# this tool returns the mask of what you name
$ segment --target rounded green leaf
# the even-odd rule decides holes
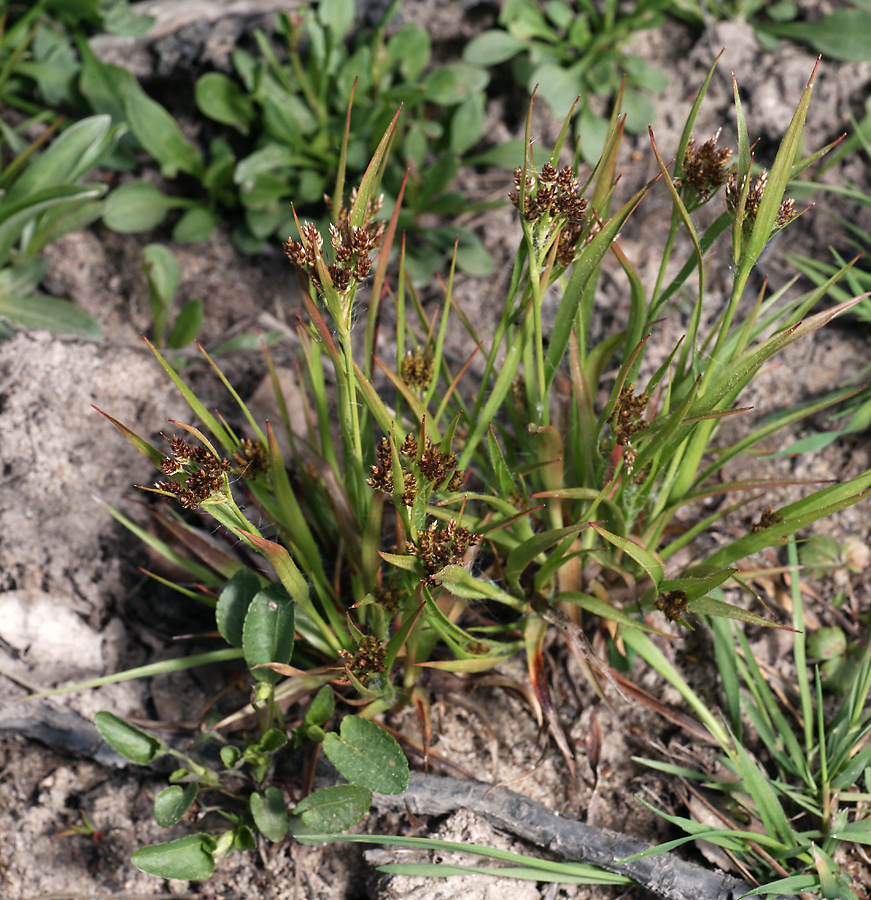
[[[307,828],[316,833],[337,833],[352,827],[365,815],[371,805],[372,793],[367,788],[354,785],[338,785],[317,791],[305,798],[293,811],[295,815],[300,815]]]
[[[228,581],[220,593],[216,609],[216,623],[221,636],[233,647],[242,647],[243,627],[246,615],[252,600],[263,587],[261,580],[251,569],[242,568]]]
[[[305,714],[304,721],[306,725],[313,726],[321,726],[325,724],[333,714],[335,705],[335,697],[333,688],[327,684],[318,691]]]
[[[500,29],[493,29],[483,33],[468,43],[462,52],[464,61],[480,66],[492,66],[508,60],[527,47],[526,42]]]
[[[160,740],[131,725],[109,712],[98,712],[95,717],[95,727],[102,738],[117,752],[134,763],[141,765],[147,765],[164,752],[164,745]]]
[[[107,197],[103,214],[103,223],[112,230],[121,233],[134,233],[151,229],[160,224],[171,209],[191,205],[189,200],[166,197],[153,183],[142,181],[135,181],[119,187]]]
[[[269,787],[262,793],[255,793],[250,796],[250,808],[254,822],[258,829],[266,838],[272,842],[280,841],[285,835],[287,828],[287,810],[282,793],[277,787]]]
[[[275,684],[281,677],[277,672],[266,668],[254,668],[260,665],[273,662],[285,664],[289,663],[292,655],[295,635],[295,604],[281,584],[272,584],[257,594],[251,602],[244,620],[242,642],[246,662],[257,680]]]
[[[215,865],[214,853],[217,841],[209,834],[196,834],[166,843],[141,848],[132,854],[131,860],[138,869],[152,876],[170,879],[200,881],[208,879],[214,873]]]
[[[244,92],[236,81],[218,72],[210,72],[201,77],[197,82],[195,88],[195,97],[197,105],[203,114],[214,120],[235,127],[242,135],[248,135],[249,127],[256,117],[256,112],[252,98]]]
[[[492,255],[475,232],[465,231],[460,233],[460,242],[458,246],[456,258],[457,266],[463,273],[475,277],[488,277],[493,273],[495,265]]]
[[[477,66],[464,63],[458,63],[443,67],[432,72],[425,80],[426,99],[434,104],[446,106],[458,104],[474,93],[484,89],[489,81],[489,75],[485,70]]]
[[[384,794],[398,794],[407,790],[409,779],[408,763],[397,741],[385,731],[374,723],[355,716],[347,716],[342,722],[339,736],[332,731],[326,735],[323,742],[324,751],[337,770],[350,782]]]
[[[242,757],[240,750],[236,747],[232,745],[226,745],[220,749],[220,755],[222,762],[226,768],[234,768],[238,763]]]
[[[162,827],[169,827],[179,822],[191,807],[198,795],[198,785],[194,782],[183,787],[179,785],[171,785],[159,793],[154,802],[154,813],[155,821]]]
[[[452,151],[461,155],[470,149],[480,141],[484,125],[484,93],[478,92],[465,99],[457,108],[451,123],[450,134],[450,146]]]
[[[256,849],[256,838],[251,828],[243,824],[237,827],[233,833],[233,849],[242,852],[249,852]]]
[[[387,65],[392,65],[398,62],[404,81],[411,83],[415,82],[431,58],[431,40],[428,32],[423,28],[413,23],[406,23],[391,37],[386,46]]]
[[[217,217],[207,208],[198,206],[187,211],[179,220],[174,227],[172,233],[173,240],[182,243],[202,241],[208,239],[214,233],[217,223]]]

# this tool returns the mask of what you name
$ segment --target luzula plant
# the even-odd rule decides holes
[[[350,784],[316,792],[289,811],[303,820],[295,829],[341,830],[364,814],[370,790],[403,790],[402,756],[392,737],[372,723],[398,705],[413,704],[419,713],[424,754],[430,737],[427,667],[472,676],[525,649],[536,702],[570,767],[574,759],[549,693],[542,648],[547,628],[556,627],[597,689],[606,666],[589,649],[590,615],[614,636],[651,632],[701,613],[772,626],[775,622],[711,594],[719,586],[735,584],[735,564],[813,522],[860,500],[871,485],[871,473],[821,489],[762,518],[756,527],[711,551],[694,542],[745,501],[704,512],[699,501],[711,496],[777,488],[767,479],[722,483],[723,466],[777,430],[823,407],[821,402],[754,427],[732,446],[716,446],[719,424],[765,361],[858,302],[810,314],[826,287],[798,296],[745,297],[747,280],[765,244],[794,212],[783,196],[789,178],[823,154],[796,159],[814,78],[810,79],[767,178],[753,176],[749,140],[738,100],[738,161],[712,139],[698,147],[690,135],[714,68],[697,96],[677,150],[673,178],[654,141],[660,190],[670,191],[673,209],[657,284],[648,292],[616,238],[654,183],[646,184],[612,215],[614,174],[624,126],[616,111],[605,153],[586,181],[560,161],[569,119],[549,157],[534,161],[527,123],[527,152],[511,193],[523,234],[499,320],[476,378],[445,354],[450,318],[483,344],[453,296],[453,268],[448,276],[440,316],[429,318],[405,278],[403,246],[395,247],[398,204],[386,225],[378,220],[377,182],[394,126],[390,126],[346,210],[335,206],[329,239],[303,223],[286,250],[301,276],[306,319],[299,329],[307,387],[305,436],[301,438],[274,377],[284,433],[295,459],[291,478],[273,423],[259,424],[220,371],[250,431],[249,440],[207,410],[157,350],[155,354],[203,426],[182,426],[197,444],[172,439],[168,457],[119,423],[114,423],[164,474],[155,490],[215,520],[227,546],[202,541],[197,526],[156,511],[183,550],[146,539],[185,568],[196,587],[176,585],[181,594],[215,606],[217,627],[232,649],[224,657],[244,658],[257,684],[252,705],[225,718],[224,725],[259,712],[262,738],[221,754],[228,771],[207,776],[191,765],[173,778],[213,791],[233,776],[231,837],[206,835],[196,848],[209,857],[248,845],[256,829],[272,840],[285,835],[285,798],[269,777],[288,751],[321,746]],[[594,342],[598,275],[607,255],[614,254],[628,279],[630,312],[622,330]],[[698,286],[685,337],[655,369],[644,360],[659,318],[695,271]],[[705,334],[705,254],[731,229],[734,283],[725,309]],[[714,200],[726,183],[728,207],[701,236],[689,213]],[[392,303],[396,322],[389,361],[376,352],[382,307]],[[689,236],[691,256],[671,281],[664,276],[682,230]],[[156,874],[181,877],[154,848],[136,863]],[[546,332],[541,308],[548,290],[560,296],[554,327]],[[334,693],[358,705],[332,732]],[[369,293],[362,342],[351,338],[364,289]],[[239,806],[238,772],[249,766],[250,804]],[[245,514],[246,506],[269,524],[275,538],[266,539]],[[362,771],[347,762],[362,746],[369,763]],[[334,401],[326,390],[325,367],[336,382]],[[104,735],[122,752],[124,741],[104,727]],[[381,758],[365,749],[367,740],[385,748]],[[186,790],[178,797],[190,806],[198,792]],[[298,723],[287,735],[289,709]],[[681,529],[668,527],[686,510]]]

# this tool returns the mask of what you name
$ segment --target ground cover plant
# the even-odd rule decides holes
[[[558,0],[544,4],[523,0],[508,0],[500,10],[496,28],[485,31],[468,43],[464,50],[464,59],[491,67],[509,61],[514,79],[530,92],[535,88],[554,111],[567,109],[579,97],[573,131],[584,136],[580,150],[586,162],[593,164],[598,160],[608,135],[608,121],[595,110],[593,99],[597,96],[610,100],[622,85],[622,108],[626,115],[626,129],[632,133],[642,133],[655,118],[654,96],[662,91],[667,83],[667,74],[648,65],[642,57],[628,52],[625,47],[637,32],[661,26],[672,4],[667,0],[642,0],[630,10],[619,10],[615,0],[599,4],[588,2],[572,4]]]
[[[188,754],[156,811],[158,821],[175,822],[192,806],[214,796],[230,825],[139,852],[143,870],[169,877],[203,877],[221,854],[285,834],[288,810],[294,831],[330,831],[349,826],[366,811],[368,791],[403,788],[399,744],[371,721],[401,704],[418,709],[424,753],[430,734],[426,669],[478,673],[525,649],[535,702],[570,767],[573,757],[550,697],[543,659],[545,633],[556,628],[599,691],[611,676],[589,647],[586,625],[600,620],[616,642],[641,644],[642,634],[704,615],[770,626],[774,620],[720,598],[715,589],[736,584],[734,564],[864,497],[871,475],[809,491],[804,499],[765,513],[748,531],[710,553],[695,541],[741,505],[739,501],[668,527],[706,497],[742,490],[777,490],[776,480],[717,483],[722,466],[787,424],[824,407],[828,400],[761,425],[732,447],[717,445],[717,427],[766,360],[858,303],[858,297],[816,314],[811,309],[843,271],[806,295],[747,296],[747,279],[767,240],[796,216],[784,193],[789,180],[822,155],[797,156],[814,77],[804,91],[770,172],[756,174],[736,89],[739,143],[736,161],[715,139],[693,140],[692,129],[713,70],[698,95],[670,171],[653,141],[661,175],[612,213],[614,173],[624,122],[615,114],[604,155],[584,184],[559,160],[569,121],[551,155],[528,147],[512,193],[524,233],[499,325],[476,377],[469,363],[452,367],[443,350],[453,316],[480,343],[463,311],[453,303],[453,269],[445,280],[445,301],[436,319],[427,317],[405,275],[395,207],[388,223],[379,220],[376,188],[395,124],[390,125],[357,191],[335,206],[329,235],[304,222],[285,249],[303,279],[307,321],[300,326],[307,411],[304,434],[285,412],[278,428],[257,422],[222,374],[245,422],[246,435],[206,409],[158,350],[156,356],[190,405],[200,425],[181,424],[166,453],[114,423],[163,473],[152,491],[198,513],[154,512],[173,540],[142,536],[185,569],[192,584],[174,585],[181,595],[210,605],[227,648],[129,674],[153,674],[213,660],[244,659],[256,682],[252,705],[225,718],[224,724],[259,719],[256,735],[240,746],[219,735],[220,761]],[[648,289],[620,249],[616,234],[652,189],[669,191],[673,205],[659,280]],[[302,750],[313,758],[321,746],[349,782],[288,807],[280,786],[288,752]],[[599,341],[594,335],[596,281],[609,252],[627,274],[631,303],[625,330]],[[705,255],[717,241],[731,244],[735,280],[727,307],[713,316],[705,306]],[[693,284],[687,339],[668,349],[663,364],[644,366],[659,318],[673,312],[670,301]],[[140,763],[177,749],[103,713],[98,727],[114,747]],[[397,322],[389,361],[378,354],[379,305],[393,304]],[[693,250],[675,278],[665,275],[680,230],[688,232]],[[696,233],[692,212],[725,198],[725,209],[703,233]],[[560,295],[555,327],[546,335],[541,308],[548,287]],[[382,747],[364,772],[342,761],[365,754],[368,739]],[[359,704],[359,714],[337,721],[335,697]],[[395,280],[388,277],[389,249],[397,243],[400,261]],[[204,539],[217,522],[223,545]],[[352,339],[354,323],[363,333],[363,354]],[[358,292],[371,298],[363,320]],[[326,368],[337,386],[334,397],[327,389]]]
[[[853,0],[832,11],[826,10],[815,19],[809,19],[792,0],[672,0],[668,5],[669,12],[700,27],[715,20],[745,21],[752,24],[758,44],[770,50],[777,49],[780,38],[805,43],[825,58],[857,62],[871,60],[871,8],[866,0]]]
[[[358,179],[398,104],[404,109],[396,130],[396,147],[382,175],[381,187],[391,205],[409,170],[400,224],[409,236],[408,274],[418,282],[427,282],[452,248],[456,234],[424,225],[424,213],[455,217],[476,207],[453,185],[461,168],[505,159],[505,149],[473,154],[483,138],[485,91],[490,75],[480,64],[458,63],[440,66],[431,62],[431,42],[426,29],[409,22],[387,37],[386,26],[401,5],[398,0],[382,11],[377,23],[356,28],[357,10],[353,0],[318,0],[312,6],[276,16],[274,39],[255,29],[256,54],[237,47],[232,53],[233,75],[209,71],[195,82],[196,107],[212,122],[215,133],[205,154],[185,138],[166,109],[148,96],[129,74],[100,62],[82,46],[84,65],[92,78],[82,89],[94,109],[110,104],[121,113],[139,144],[157,161],[167,179],[183,174],[199,181],[208,201],[168,195],[146,180],[127,183],[116,193],[103,218],[114,229],[130,232],[154,227],[174,208],[187,209],[172,230],[176,241],[200,240],[210,235],[220,216],[234,220],[233,242],[246,253],[257,253],[267,242],[294,232],[292,206],[322,217],[325,197],[335,204],[342,199],[330,196],[340,165]],[[463,226],[457,258],[461,271],[488,275],[493,265],[478,236]]]
[[[58,136],[54,127],[45,130],[40,138],[29,142],[21,136],[33,122],[27,119],[15,128],[4,124],[0,129],[0,152],[2,159],[0,178],[0,315],[0,339],[11,337],[16,326],[38,328],[97,339],[104,335],[99,323],[86,312],[67,301],[40,293],[38,289],[49,267],[41,251],[64,234],[82,229],[99,218],[104,208],[105,184],[83,182],[109,155],[119,136],[119,131],[106,116],[92,116],[77,122]]]

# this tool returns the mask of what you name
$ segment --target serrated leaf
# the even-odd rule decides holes
[[[399,794],[407,789],[409,778],[408,763],[399,745],[393,737],[374,723],[355,716],[347,716],[342,722],[339,735],[331,732],[326,735],[323,742],[324,751],[337,770],[350,782],[386,794]]]

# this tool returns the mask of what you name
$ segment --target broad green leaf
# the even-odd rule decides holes
[[[251,602],[244,619],[242,642],[246,662],[258,681],[277,683],[281,677],[277,672],[267,668],[253,668],[256,666],[274,662],[288,664],[292,656],[295,634],[295,605],[284,587],[278,584],[274,584],[258,592]]]
[[[180,785],[171,785],[160,792],[154,801],[154,816],[157,824],[165,828],[178,823],[191,807],[196,799],[198,792],[198,783],[189,783],[184,788]]]
[[[309,726],[323,726],[330,718],[333,714],[335,706],[335,695],[332,687],[325,685],[316,694],[304,716],[304,723]]]
[[[467,98],[458,106],[451,121],[450,132],[450,149],[460,156],[477,144],[481,139],[484,123],[484,93],[478,92]]]
[[[139,765],[148,765],[157,757],[165,753],[165,745],[160,740],[133,726],[109,712],[97,712],[94,722],[96,729],[104,740],[117,752],[131,761]]]
[[[427,101],[442,106],[449,106],[461,103],[472,95],[484,89],[489,81],[489,75],[483,68],[465,63],[456,63],[440,67],[432,71],[424,81]]]
[[[353,826],[368,812],[372,799],[372,793],[368,788],[353,785],[339,785],[318,790],[301,801],[293,811],[294,815],[300,815],[306,827],[316,832],[331,833],[343,831]]]
[[[398,62],[401,74],[408,84],[415,83],[429,61],[431,54],[431,40],[427,30],[413,23],[405,23],[388,41],[386,47],[386,54],[389,66]]]
[[[475,166],[480,165],[491,165],[511,172],[522,163],[524,151],[522,139],[511,139],[489,149],[466,158],[465,162],[469,165]]]
[[[557,64],[545,63],[534,70],[530,76],[528,86],[530,90],[538,86],[537,96],[545,100],[551,108],[554,115],[561,118],[567,114],[579,96],[584,93],[579,64],[567,68]]]
[[[484,32],[469,42],[463,49],[463,60],[470,64],[487,67],[496,65],[510,59],[528,46],[526,42],[501,29],[493,29]]]
[[[354,23],[356,12],[354,0],[321,0],[317,11],[319,21],[330,31],[332,39],[335,43],[340,43],[352,28]]]
[[[173,228],[172,235],[173,240],[181,243],[205,241],[213,234],[217,226],[217,216],[205,207],[195,206],[184,213]]]
[[[243,567],[227,582],[221,591],[215,611],[217,627],[222,637],[233,647],[242,648],[243,628],[246,614],[253,599],[264,588],[261,579],[251,568]]]
[[[101,326],[90,314],[68,301],[45,295],[38,294],[22,297],[10,294],[0,291],[0,318],[8,318],[11,322],[24,328],[41,329],[57,334],[75,335],[94,340],[102,340],[104,336]]]
[[[840,9],[816,21],[790,22],[773,25],[764,24],[755,26],[762,32],[808,44],[817,52],[830,59],[856,63],[871,61],[871,9]]]
[[[85,202],[100,198],[106,190],[103,185],[63,185],[42,189],[14,203],[8,204],[0,202],[0,265],[6,263],[11,249],[21,236],[27,226],[40,214],[52,209],[73,208]]]
[[[394,738],[376,724],[358,717],[349,715],[343,719],[338,736],[333,732],[326,734],[323,743],[324,752],[343,777],[352,783],[386,794],[400,794],[408,788],[409,772],[408,763],[399,745]]]
[[[250,800],[250,808],[254,822],[260,832],[272,843],[282,840],[287,829],[287,810],[282,792],[276,787],[267,787],[263,793],[252,793]]]
[[[209,72],[198,80],[195,87],[195,98],[198,107],[203,114],[214,120],[231,126],[244,135],[248,134],[250,126],[257,116],[252,97],[244,91],[236,81],[219,72]]]
[[[172,198],[164,195],[156,185],[145,181],[136,181],[120,186],[107,197],[103,214],[103,223],[112,230],[121,233],[134,233],[149,230],[160,224],[171,209],[190,206],[192,201],[181,198]]]
[[[150,875],[167,879],[201,881],[208,879],[214,873],[215,865],[214,853],[217,845],[216,840],[209,834],[195,834],[170,842],[141,848],[132,854],[131,860],[138,869]]]
[[[159,163],[162,175],[167,178],[175,178],[179,171],[198,177],[204,173],[204,163],[199,150],[184,137],[177,123],[162,105],[153,100],[137,85],[137,89],[126,94],[124,101],[124,108],[132,131],[145,150]]]
[[[2,201],[4,206],[13,204],[44,189],[75,182],[98,165],[113,143],[109,137],[111,119],[107,114],[81,120],[57,137],[45,151],[31,161],[24,172],[9,189]]]

